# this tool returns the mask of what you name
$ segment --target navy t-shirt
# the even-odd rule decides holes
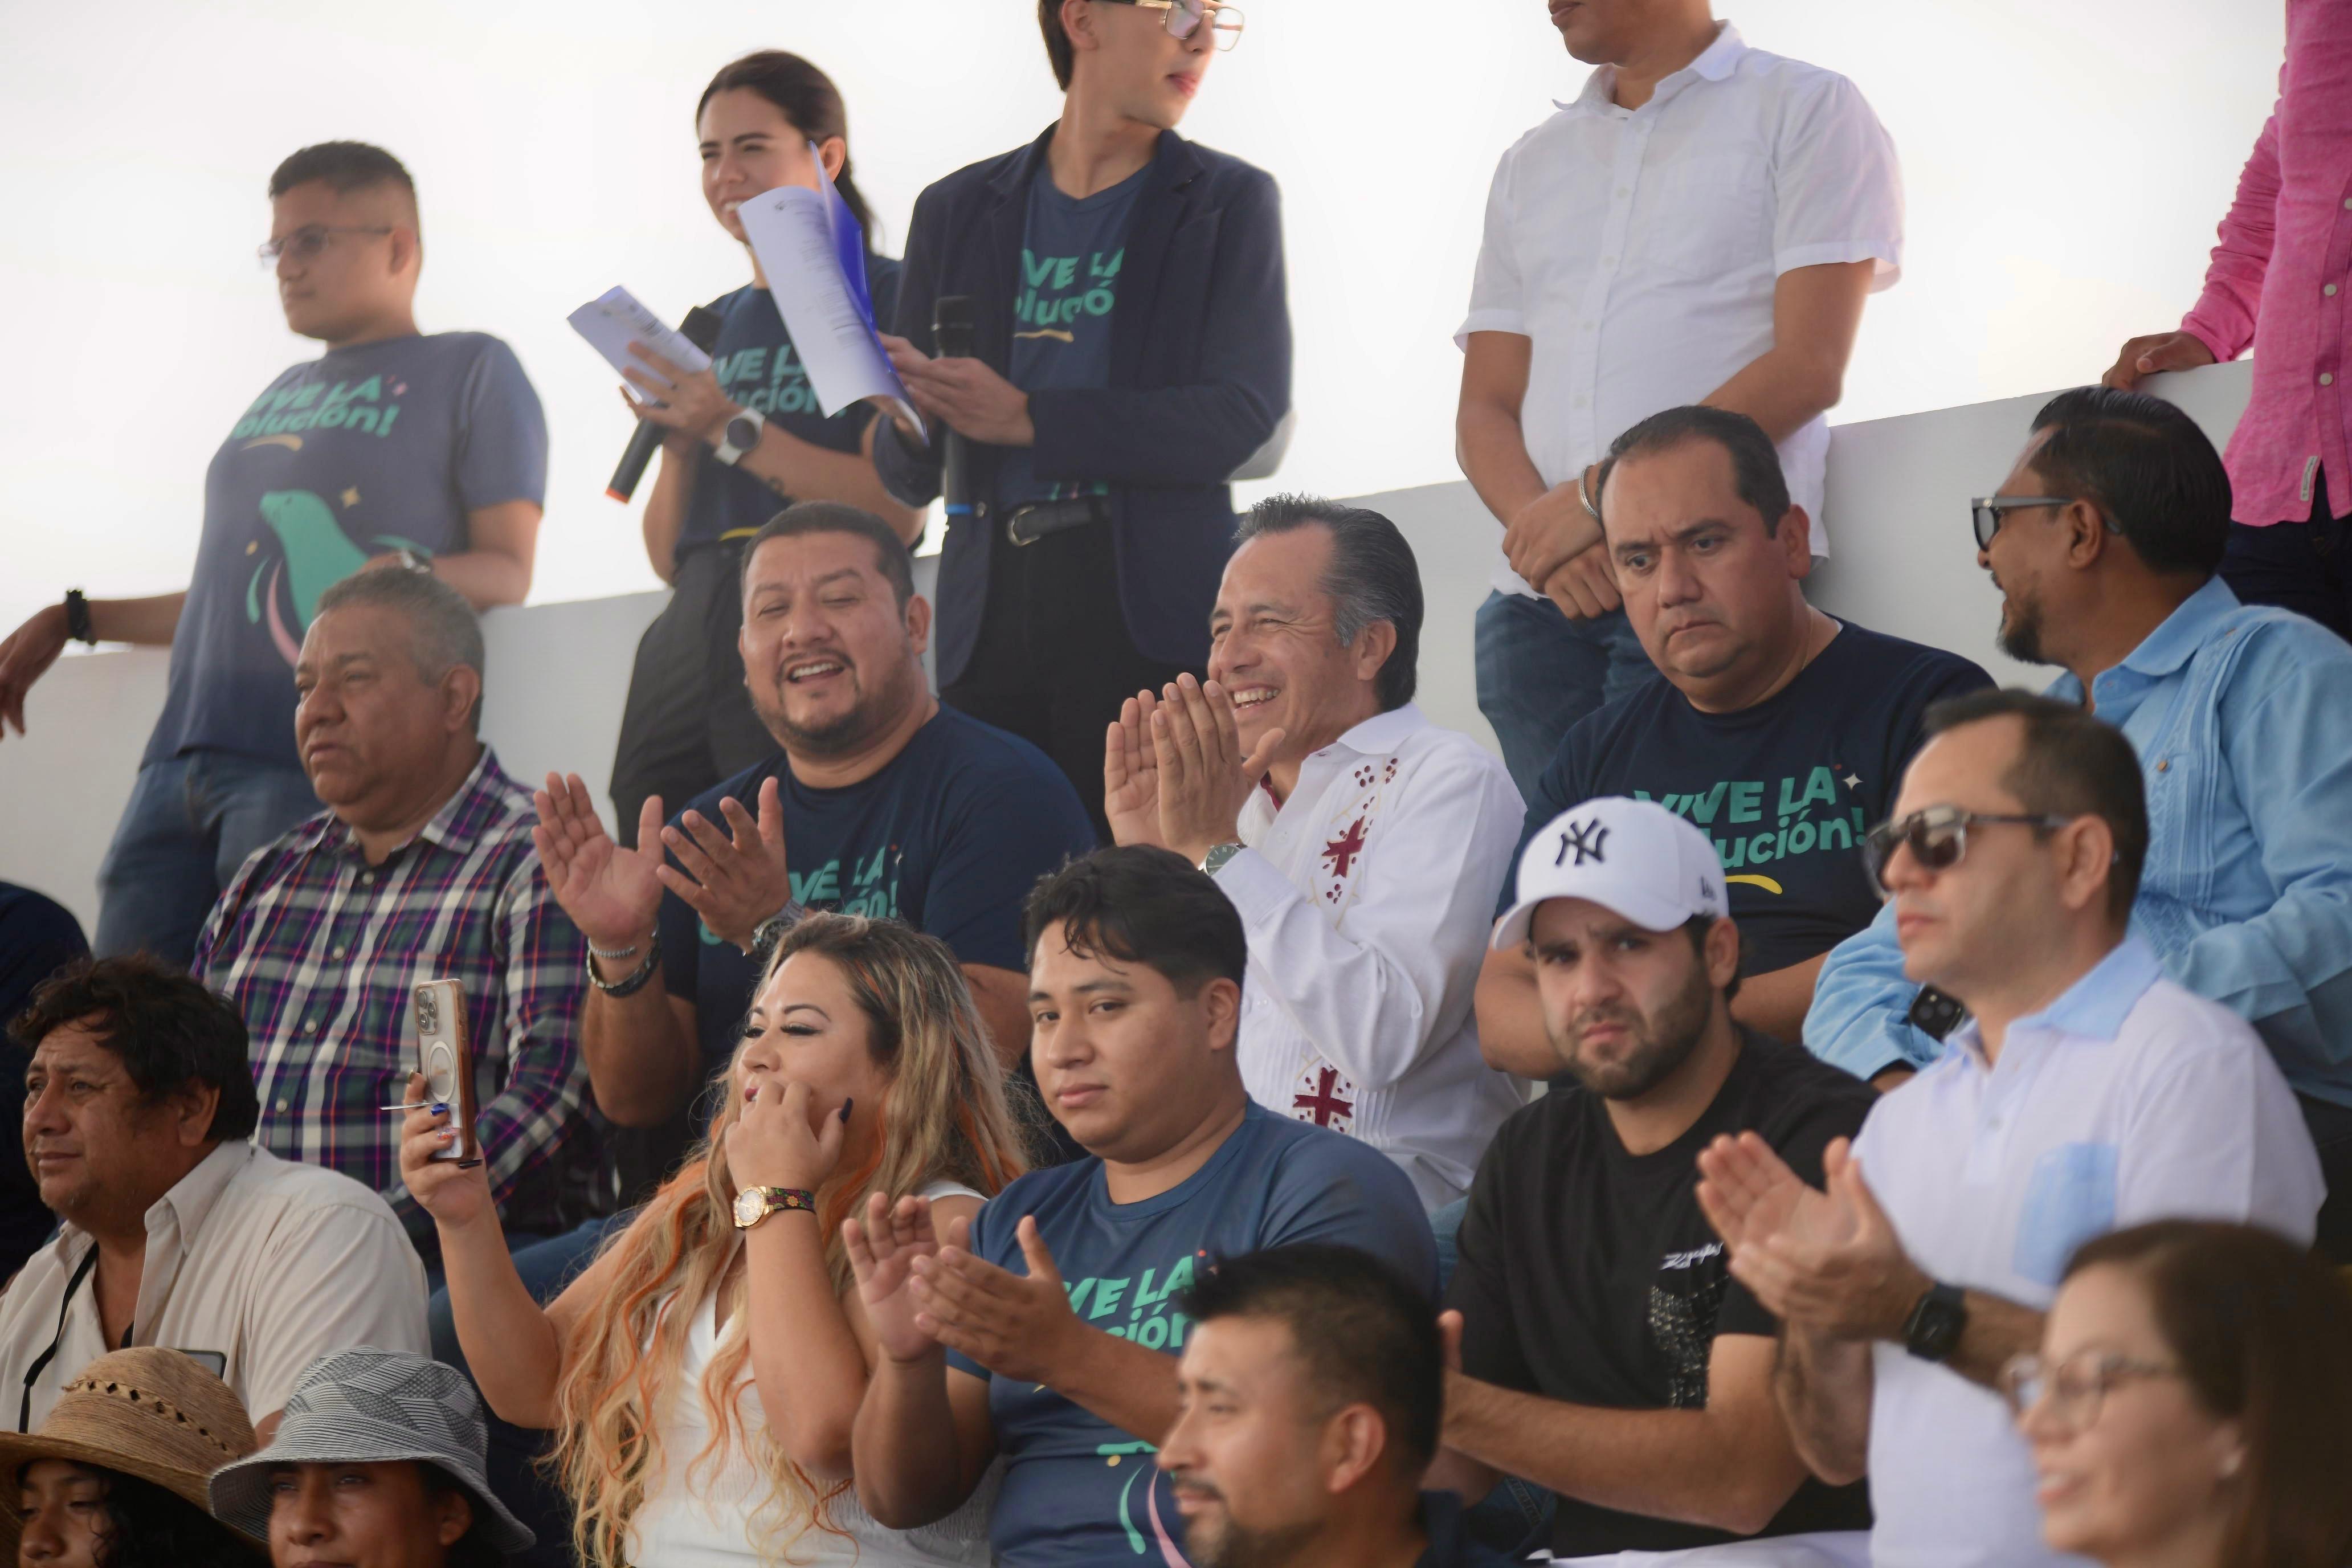
[[[722,322],[712,357],[714,377],[731,402],[756,412],[799,440],[838,452],[857,453],[875,409],[862,401],[826,418],[769,290],[749,283],[708,305]],[[792,502],[762,480],[739,468],[724,465],[706,445],[697,465],[691,496],[676,548],[678,555],[730,536],[746,536]],[[896,259],[869,255],[866,258],[867,278],[877,321],[892,321],[900,270]]]
[[[1021,907],[1040,877],[1096,847],[1090,820],[1066,775],[1027,742],[943,705],[888,764],[863,782],[838,788],[813,788],[794,779],[782,752],[696,798],[688,807],[724,828],[720,799],[732,796],[756,816],[760,789],[770,777],[779,778],[793,897],[810,909],[899,920],[946,942],[961,963],[1026,972]],[[735,1048],[762,963],[711,934],[686,901],[665,890],[659,919],[666,984],[670,995],[695,1004],[707,1071],[719,1071]]]
[[[1252,1103],[1240,1126],[1193,1176],[1157,1197],[1123,1205],[1110,1201],[1101,1162],[1093,1158],[1030,1173],[984,1206],[971,1227],[971,1251],[1018,1275],[1028,1271],[1015,1229],[1021,1216],[1034,1216],[1081,1321],[1171,1356],[1181,1353],[1188,1321],[1175,1301],[1197,1273],[1222,1259],[1286,1243],[1318,1242],[1353,1246],[1388,1261],[1436,1298],[1436,1265],[1431,1229],[1412,1183],[1391,1161],[1357,1140],[1277,1115]],[[991,1381],[990,1398],[998,1448],[1008,1461],[991,1524],[995,1561],[1016,1568],[1094,1568],[1141,1560],[1154,1568],[1182,1568],[1181,1516],[1153,1459],[1156,1449],[1040,1384],[1000,1379],[952,1351],[950,1365]]]
[[[1657,801],[1708,832],[1724,864],[1732,915],[1740,929],[1743,973],[1768,973],[1821,954],[1874,920],[1880,906],[1858,853],[1864,832],[1889,816],[1906,765],[1922,742],[1923,712],[1933,702],[1990,686],[1990,678],[1974,663],[1950,653],[1873,632],[1849,622],[1785,689],[1759,705],[1732,713],[1702,713],[1668,681],[1654,680],[1573,725],[1538,782],[1498,905],[1498,913],[1515,901],[1518,854],[1558,815],[1590,798],[1616,795]]]
[[[293,664],[320,595],[372,558],[404,547],[423,558],[468,549],[467,513],[510,500],[543,503],[549,441],[540,402],[511,348],[487,333],[457,332],[392,339],[337,350],[283,373],[247,410],[210,464],[199,552],[172,647],[166,702],[142,762],[160,762],[191,750],[215,750],[295,768]]]
[[[1042,162],[1030,185],[1008,378],[1024,391],[1101,388],[1108,384],[1112,317],[1129,228],[1149,167],[1104,190],[1079,200],[1059,191]],[[1034,477],[1029,447],[1006,447],[999,471],[997,490],[1001,511],[1036,500],[1108,490],[1101,482],[1044,482]]]

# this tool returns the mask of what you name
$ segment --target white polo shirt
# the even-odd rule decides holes
[[[1611,102],[1614,68],[1594,69],[1580,94],[1504,153],[1491,187],[1468,313],[1455,337],[1496,331],[1531,339],[1531,365],[1520,418],[1527,452],[1548,487],[1580,475],[1631,425],[1665,408],[1698,402],[1773,346],[1772,296],[1780,274],[1813,265],[1875,261],[1874,291],[1899,278],[1904,210],[1895,149],[1857,88],[1837,73],[1748,47],[1727,21],[1709,47],[1633,111]],[[1828,553],[1819,520],[1829,431],[1824,416],[1809,422],[1780,447],[1790,493],[1814,518],[1813,552]],[[1495,588],[1532,597],[1535,592],[1501,560],[1498,541]]]
[[[1237,1056],[1251,1097],[1271,1110],[1353,1135],[1389,1154],[1412,1178],[1424,1205],[1434,1210],[1463,1196],[1496,1126],[1522,1103],[1514,1080],[1486,1066],[1479,1052],[1472,1001],[1499,891],[1524,819],[1524,805],[1499,759],[1464,734],[1434,726],[1411,703],[1363,721],[1303,762],[1297,786],[1278,809],[1265,788],[1254,791],[1237,824],[1245,848],[1220,868],[1215,879],[1241,914],[1250,944]]]
[[[146,1212],[147,1242],[131,1342],[202,1352],[257,1422],[282,1408],[299,1373],[330,1352],[365,1346],[428,1354],[424,1269],[402,1226],[380,1194],[335,1171],[288,1162],[243,1140],[222,1142]],[[29,1371],[54,1341],[58,1350],[32,1383],[31,1424],[37,1427],[66,1382],[110,1348],[99,1320],[94,1280],[86,1276],[65,1300],[79,1267],[96,1243],[70,1223],[30,1258],[0,1297],[0,1398],[6,1400],[5,1422],[16,1421]]]
[[[2324,1192],[2319,1165],[2295,1099],[2258,1036],[2240,1016],[2165,979],[2151,948],[2129,937],[2046,1009],[2011,1024],[1997,1063],[1988,1068],[1974,1021],[1955,1033],[1941,1058],[1874,1107],[1855,1143],[1865,1177],[1912,1259],[1935,1279],[2046,1310],[2074,1248],[2105,1232],[2167,1216],[2252,1221],[2307,1244]],[[1996,1394],[1885,1342],[1876,1346],[1869,1453],[1875,1568],[2000,1568],[2074,1563],[2042,1545],[2030,1453]]]

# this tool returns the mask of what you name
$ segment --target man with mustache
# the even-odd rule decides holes
[[[878,517],[836,502],[801,502],[776,515],[745,545],[742,652],[753,704],[781,748],[774,756],[698,797],[666,826],[659,796],[645,802],[635,849],[622,849],[604,831],[583,781],[551,777],[539,796],[538,847],[557,898],[586,935],[593,957],[581,1039],[599,1109],[624,1129],[656,1129],[657,1137],[625,1142],[624,1188],[635,1190],[664,1177],[707,1113],[691,1108],[730,1057],[759,973],[761,934],[814,909],[902,920],[949,942],[1007,1063],[1024,1059],[1029,1032],[1020,902],[1040,876],[1093,844],[1084,810],[1066,779],[1029,743],[940,705],[929,692],[919,659],[931,626],[929,604],[913,593],[912,563],[903,540]]]
[[[1933,700],[1990,684],[1982,669],[1958,656],[1841,622],[1808,605],[1801,590],[1812,566],[1810,512],[1793,500],[1766,429],[1742,414],[1694,405],[1654,415],[1619,436],[1603,461],[1599,493],[1613,570],[1631,623],[1663,677],[1586,719],[1569,732],[1529,800],[1521,847],[1563,811],[1597,795],[1623,795],[1654,800],[1698,825],[1715,842],[1741,933],[1742,983],[1732,1012],[1738,1022],[1778,1038],[1798,1039],[1823,954],[1875,917],[1879,905],[1854,853],[1868,825],[1883,818]],[[1479,1041],[1490,1064],[1530,1077],[1556,1071],[1531,966],[1515,944],[1488,952],[1475,998]],[[1521,897],[1507,880],[1502,906]]]
[[[1696,1154],[1716,1136],[1750,1131],[1797,1169],[1818,1173],[1824,1147],[1858,1131],[1875,1099],[1866,1085],[1733,1019],[1740,941],[1714,847],[1698,827],[1657,805],[1612,796],[1583,803],[1535,835],[1519,862],[1519,897],[1494,931],[1494,946],[1517,950],[1534,971],[1557,1087],[1506,1122],[1480,1166],[1463,1222],[1445,1317],[1460,1354],[1446,1394],[1445,1458],[1431,1480],[1479,1498],[1503,1472],[1548,1487],[1560,1496],[1549,1545],[1556,1557],[1701,1547],[1741,1537],[1864,1529],[1869,1514],[1860,1486],[1830,1489],[1810,1479],[1772,1400],[1776,1321],[1728,1273],[1728,1260],[1698,1206]]]
[[[253,1076],[261,1099],[257,1142],[285,1158],[329,1166],[383,1193],[428,1260],[437,1258],[437,1234],[398,1175],[399,1125],[381,1108],[404,1099],[416,1057],[412,987],[433,977],[462,982],[478,1103],[474,1126],[508,1235],[554,1235],[610,1206],[596,1179],[603,1156],[585,1109],[589,1083],[575,1040],[585,958],[580,934],[557,907],[533,852],[531,792],[506,773],[478,733],[486,657],[478,618],[455,586],[421,573],[356,573],[322,594],[295,669],[297,748],[325,810],[257,850],[226,889],[198,938],[194,972],[239,1010],[250,1037]]]
[[[2198,425],[2177,406],[2142,393],[2088,386],[2059,395],[2038,413],[2026,447],[1995,495],[1975,501],[1977,558],[2002,590],[2001,647],[2012,658],[2062,667],[2047,693],[2119,727],[2137,752],[2147,789],[2150,843],[2130,927],[2151,946],[2170,978],[2253,1023],[2295,1090],[2327,1179],[2329,1199],[2317,1220],[2320,1249],[2352,1262],[2352,726],[2344,721],[2344,693],[2352,688],[2352,650],[2315,622],[2281,609],[2242,605],[2221,574],[2231,531],[2231,489],[2221,457]],[[1892,908],[1829,956],[1803,1035],[1812,1051],[1859,1074],[1898,1072],[1939,1059],[1943,1041],[1916,1025],[1920,980],[1906,973]]]
[[[1193,1323],[1179,1369],[1180,1412],[1157,1457],[1183,1517],[1184,1552],[1195,1568],[1500,1568],[1511,1560],[1465,1534],[1455,1497],[1420,1490],[1439,1438],[1444,1373],[1439,1334],[1422,1297],[1391,1268],[1357,1248],[1301,1243],[1245,1255],[1196,1278],[1182,1304]]]

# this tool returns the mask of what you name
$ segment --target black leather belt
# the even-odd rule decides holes
[[[1052,534],[1111,520],[1109,499],[1098,493],[1063,500],[1027,504],[1014,509],[1006,519],[1006,536],[1013,546],[1026,546]]]

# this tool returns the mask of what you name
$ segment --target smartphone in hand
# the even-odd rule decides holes
[[[414,988],[412,1012],[416,1045],[416,1070],[425,1078],[431,1102],[450,1107],[451,1123],[459,1135],[447,1149],[437,1152],[432,1158],[471,1164],[480,1160],[476,1131],[475,1078],[463,984],[456,979],[423,982]]]

